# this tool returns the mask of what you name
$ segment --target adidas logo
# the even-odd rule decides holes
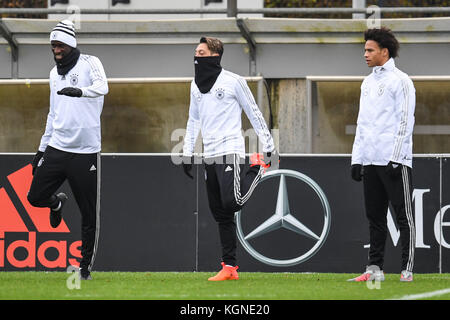
[[[69,265],[79,266],[79,263],[76,258],[81,258],[81,242],[80,240],[69,243],[69,238],[73,239],[67,226],[63,219],[57,228],[52,228],[49,221],[49,208],[37,208],[30,205],[27,199],[27,195],[32,181],[32,168],[30,164],[8,175],[7,180],[12,187],[12,191],[8,188],[0,187],[0,206],[1,210],[0,229],[0,271],[5,270],[18,270],[15,268],[34,268],[38,267],[53,268],[65,268]],[[62,237],[58,235],[55,240],[48,240],[48,233],[53,234],[66,234]],[[12,240],[7,237],[8,233],[16,233],[12,236]],[[27,234],[27,238],[23,239],[23,233]],[[67,258],[70,252],[71,257]],[[41,236],[44,240],[40,240]]]
[[[227,166],[225,170],[225,172],[232,171],[233,171],[232,167],[231,166]]]
[[[89,171],[96,171],[96,169],[95,165],[92,165]]]

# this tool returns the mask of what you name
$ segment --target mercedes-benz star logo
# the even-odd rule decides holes
[[[258,260],[269,265],[276,266],[292,266],[303,262],[312,257],[321,248],[327,237],[330,227],[331,216],[330,215],[330,208],[326,196],[320,187],[309,177],[299,172],[291,170],[281,169],[271,171],[265,174],[261,179],[260,183],[268,179],[276,177],[280,177],[275,213],[246,236],[245,237],[241,225],[241,211],[236,212],[236,221],[238,238],[246,251]],[[279,260],[270,258],[263,255],[258,252],[250,245],[249,240],[253,239],[267,233],[280,228],[284,228],[310,238],[316,241],[314,246],[310,250],[298,257],[285,260]],[[318,196],[321,202],[323,210],[323,227],[320,235],[316,234],[294,217],[289,205],[288,194],[286,184],[286,176],[295,178],[301,180],[313,189]]]

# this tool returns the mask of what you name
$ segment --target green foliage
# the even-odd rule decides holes
[[[47,8],[47,0],[0,0],[0,8]],[[15,15],[1,15],[2,18],[8,17],[11,18],[42,18],[46,19],[48,15],[32,15],[28,14],[26,15],[22,14],[19,14]]]
[[[267,8],[337,8],[352,7],[352,0],[264,0],[264,7]],[[445,7],[450,6],[450,0],[366,0],[366,6],[377,5],[381,7]],[[47,0],[0,0],[0,8],[47,8]],[[328,14],[324,15],[314,14],[303,15],[295,14],[271,14],[266,17],[281,17],[304,18],[351,18],[351,14]],[[449,16],[449,14],[402,14],[394,13],[392,14],[383,14],[382,18],[402,18],[425,17],[430,17]],[[33,18],[47,18],[47,15],[3,15],[0,17]]]
[[[264,0],[264,7],[267,8],[339,8],[352,7],[352,0]],[[450,6],[450,0],[366,0],[366,6],[375,5],[382,7],[446,7]],[[274,14],[265,16],[270,17],[281,17],[304,18],[351,18],[351,14],[328,14],[324,15],[316,14]],[[393,13],[391,14],[383,14],[382,18],[402,18],[425,17],[430,17],[449,16],[449,14],[405,14]]]

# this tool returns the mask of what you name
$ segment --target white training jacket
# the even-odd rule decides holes
[[[45,132],[41,139],[39,150],[44,151],[48,145],[63,151],[83,154],[100,152],[101,148],[101,122],[100,117],[103,107],[104,97],[108,92],[108,88],[107,79],[102,64],[98,58],[94,56],[81,54],[75,66],[64,76],[58,75],[56,66],[50,71],[50,108],[47,120]],[[81,89],[83,93],[81,98],[60,95],[56,92],[66,87],[76,87]]]
[[[365,78],[361,86],[360,108],[358,116],[355,140],[353,146],[351,164],[374,165],[386,165],[391,161],[405,165],[412,168],[412,148],[413,144],[412,137],[414,124],[415,98],[415,89],[412,81],[406,74],[395,67],[394,59],[390,58],[383,66],[374,67],[372,73]]]
[[[246,82],[242,77],[226,70],[222,69],[215,83],[209,92],[205,94],[201,93],[193,80],[191,84],[190,106],[183,149],[183,155],[189,157],[193,155],[196,140],[201,130],[204,145],[203,156],[206,158],[221,156],[228,154],[239,154],[243,159],[245,156],[245,145],[244,138],[242,134],[241,115],[243,109],[249,119],[263,147],[263,152],[272,152],[274,149],[274,143],[265,121]]]

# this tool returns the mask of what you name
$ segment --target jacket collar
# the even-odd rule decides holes
[[[393,58],[390,58],[385,64],[381,66],[377,66],[373,68],[373,72],[377,74],[379,74],[385,71],[390,71],[394,70],[395,66],[395,63]]]

